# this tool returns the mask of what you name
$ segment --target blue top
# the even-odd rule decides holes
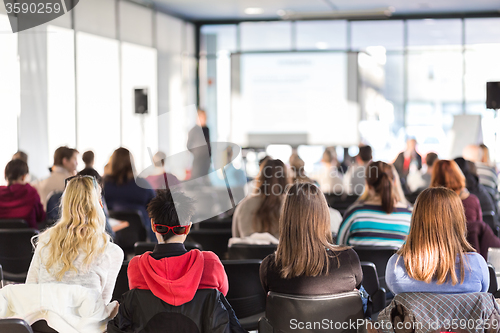
[[[461,293],[484,292],[488,291],[489,285],[489,272],[487,264],[482,256],[477,253],[466,253],[464,262],[465,266],[464,282],[462,284],[458,283],[453,286],[450,281],[442,284],[438,284],[434,281],[430,283],[419,281],[409,277],[405,267],[403,258],[396,254],[391,257],[388,262],[385,275],[386,283],[390,290],[395,294],[411,292],[422,292],[446,294],[451,293]],[[456,270],[458,278],[461,276],[458,265]]]

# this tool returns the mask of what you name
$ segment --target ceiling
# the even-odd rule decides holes
[[[157,6],[166,11],[188,19],[199,21],[208,20],[231,20],[278,19],[277,10],[291,10],[295,12],[339,11],[368,10],[393,7],[395,11],[393,15],[436,14],[445,14],[479,12],[500,12],[500,0],[379,0],[153,0]],[[262,8],[263,13],[255,15],[245,14],[245,8]]]

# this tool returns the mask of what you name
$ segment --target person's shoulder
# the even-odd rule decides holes
[[[476,252],[468,252],[464,254],[471,265],[476,267],[479,266],[487,266],[487,264],[483,256],[480,254]]]
[[[477,204],[480,204],[480,202],[478,198],[475,194],[470,193],[468,198],[467,199],[471,202],[473,202]]]
[[[220,258],[214,252],[210,251],[200,251],[203,256],[204,261],[211,261],[220,262]],[[190,250],[193,251],[197,251],[195,250]]]
[[[116,244],[112,242],[108,242],[107,246],[106,247],[106,253],[114,257],[115,257],[121,256],[123,261],[124,253],[121,247],[120,247]]]

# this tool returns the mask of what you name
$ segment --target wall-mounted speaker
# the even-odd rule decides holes
[[[487,96],[486,105],[488,109],[500,109],[500,82],[487,82]]]
[[[148,112],[148,89],[146,88],[142,88],[140,89],[134,89],[135,103],[135,113],[138,114],[147,114]]]

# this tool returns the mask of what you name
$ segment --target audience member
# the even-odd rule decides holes
[[[469,145],[465,147],[463,151],[463,155],[464,159],[474,162],[476,164],[479,181],[488,191],[495,199],[495,201],[498,196],[498,178],[496,170],[494,166],[489,163],[489,150],[484,144],[480,146],[474,145]]]
[[[113,152],[111,159],[111,173],[104,178],[104,197],[110,210],[119,211],[125,211],[138,210],[141,214],[142,219],[144,226],[149,232],[150,241],[156,242],[155,234],[149,229],[148,216],[146,209],[147,205],[155,194],[145,179],[140,178],[134,179],[134,172],[133,157],[127,148],[119,148]]]
[[[369,163],[365,173],[367,190],[362,199],[349,208],[344,215],[344,220],[340,226],[337,238],[338,244],[344,244],[356,246],[401,246],[404,242],[409,231],[411,216],[411,212],[406,204],[400,203],[400,196],[396,189],[396,182],[397,176],[393,171],[392,166],[380,161]]]
[[[344,189],[347,194],[361,195],[364,191],[365,187],[365,173],[366,167],[372,159],[372,148],[369,146],[359,146],[359,152],[355,159],[355,164],[351,165],[344,176]]]
[[[305,166],[305,162],[302,160],[298,154],[295,153],[290,156],[289,161],[290,168],[291,172],[291,181],[294,183],[308,183],[317,184],[317,183],[306,175],[304,170]]]
[[[483,222],[480,203],[478,198],[467,190],[465,177],[462,173],[456,162],[448,160],[440,160],[435,163],[431,184],[431,187],[445,187],[456,192],[462,201],[463,206],[467,223],[467,239],[472,246],[486,259],[488,247],[500,247],[500,239],[494,235],[490,227]]]
[[[207,126],[207,116],[205,110],[198,109],[197,114],[198,116],[196,125],[189,131],[188,136],[187,148],[193,155],[193,163],[191,173],[191,179],[196,179],[204,176],[209,173],[211,162],[211,149],[209,128]]]
[[[304,295],[321,295],[341,293],[360,289],[362,280],[362,272],[359,259],[355,251],[349,247],[333,245],[330,229],[328,205],[323,194],[315,185],[308,183],[296,183],[290,187],[284,199],[283,210],[279,220],[280,237],[277,251],[264,259],[260,267],[260,277],[264,290],[287,294]]]
[[[26,221],[30,228],[38,229],[37,224],[43,221],[46,215],[38,193],[31,185],[25,181],[29,173],[29,168],[25,161],[18,159],[14,159],[8,163],[5,169],[5,179],[8,185],[6,186],[0,186],[0,219],[22,219]]]
[[[167,189],[171,186],[178,185],[180,182],[177,177],[170,173],[166,173],[165,166],[166,154],[160,151],[159,151],[153,156],[154,170],[151,174],[146,177],[146,179],[151,186],[151,188],[156,190],[159,189]]]
[[[388,287],[395,294],[410,292],[450,293],[460,293],[487,292],[489,285],[489,274],[486,262],[474,249],[466,238],[467,230],[465,217],[460,198],[454,191],[442,187],[425,189],[418,197],[413,213],[410,231],[405,244],[388,262],[385,276]]]
[[[47,178],[33,183],[33,185],[37,190],[40,196],[41,201],[45,210],[47,206],[47,202],[52,194],[55,192],[62,192],[64,189],[65,179],[76,175],[76,173],[78,162],[77,158],[78,156],[78,150],[62,146],[55,150],[54,157],[54,161],[50,176]]]
[[[286,166],[281,160],[267,159],[261,166],[259,174],[256,181],[256,188],[254,194],[248,196],[238,204],[233,215],[232,232],[232,237],[247,237],[254,233],[260,233],[267,232],[278,238],[279,236],[279,220],[281,208],[284,198],[286,188],[289,183]]]
[[[417,141],[413,137],[407,140],[406,146],[406,150],[400,153],[393,164],[395,166],[400,178],[405,181],[410,170],[410,166],[412,163],[416,164],[417,169],[420,170],[422,167],[422,159],[420,155],[416,150]]]
[[[124,257],[123,251],[116,245],[110,241],[109,235],[105,231],[105,218],[101,203],[101,190],[95,178],[88,176],[76,176],[69,181],[62,197],[61,206],[61,218],[55,225],[39,235],[34,254],[28,273],[26,283],[33,284],[59,283],[68,285],[79,285],[87,288],[100,295],[106,305],[110,302],[118,273]]]
[[[333,147],[327,147],[324,152],[321,161],[321,166],[319,172],[314,175],[314,177],[318,183],[322,192],[327,193],[334,193],[341,194],[343,190],[342,172],[340,171],[337,158],[336,153]]]
[[[422,189],[424,189],[430,187],[433,169],[434,163],[439,159],[437,154],[433,152],[428,152],[425,159],[427,168],[425,173],[422,175],[422,179],[423,179],[425,183],[422,187]]]
[[[169,305],[180,306],[192,301],[198,289],[216,289],[226,296],[229,287],[226,273],[222,264],[217,256],[211,252],[195,250],[187,251],[184,243],[192,225],[191,218],[194,213],[193,201],[181,192],[174,193],[175,203],[171,190],[158,190],[156,197],[148,204],[148,211],[151,222],[151,228],[154,232],[158,242],[153,251],[133,258],[130,262],[128,268],[128,276],[130,289],[149,290],[155,296]],[[140,294],[132,299],[125,294],[125,302],[121,304],[117,317],[107,325],[110,332],[127,332],[146,327],[151,318],[161,315],[164,310],[160,307],[138,307],[139,302],[147,303],[150,298],[147,294]],[[236,319],[229,308],[224,316],[215,314],[209,311],[209,322],[222,325],[223,319],[232,315]],[[229,332],[226,321],[220,331]],[[179,320],[177,316],[163,319],[166,320]],[[196,316],[203,317],[203,311],[199,311]],[[209,324],[203,324],[209,326],[214,326]]]
[[[100,174],[94,169],[94,152],[89,150],[89,151],[84,152],[82,156],[82,159],[85,165],[85,168],[81,171],[92,173],[92,175],[99,175],[99,179],[101,178]]]

